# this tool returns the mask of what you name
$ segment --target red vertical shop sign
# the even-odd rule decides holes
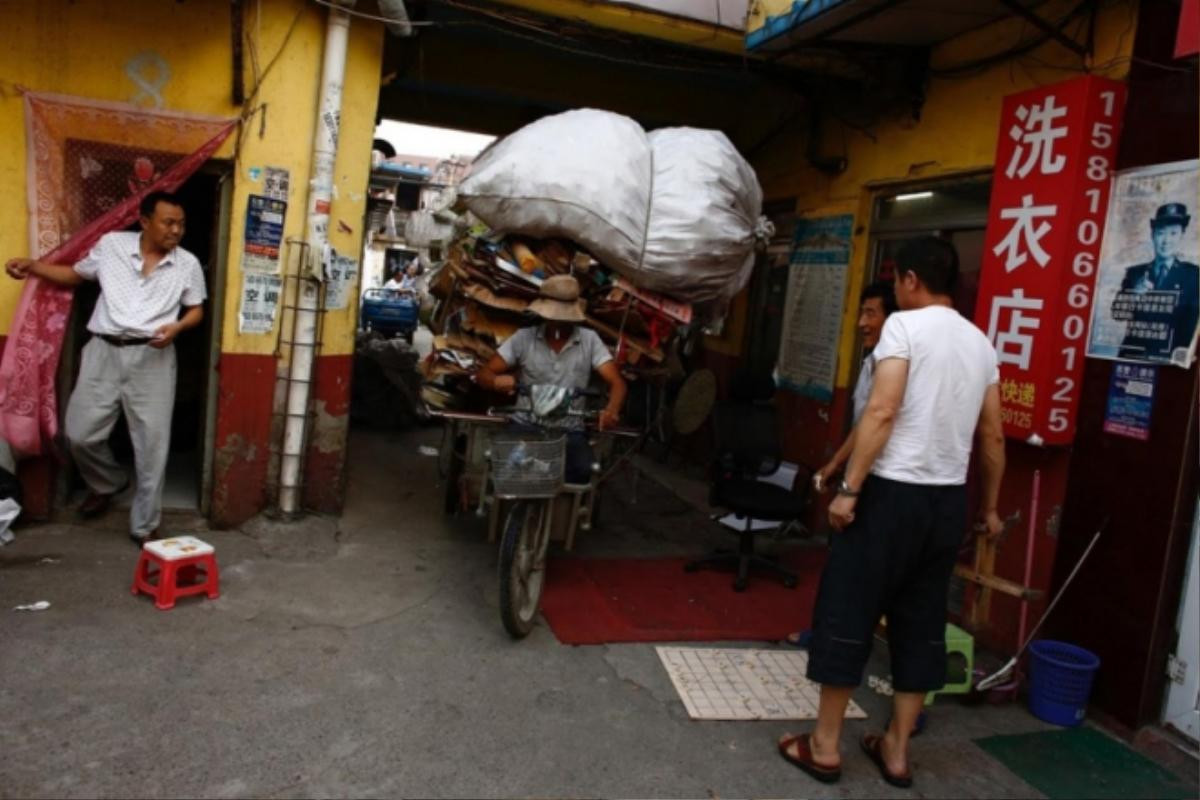
[[[1037,444],[1066,444],[1074,437],[1084,354],[1100,246],[1125,99],[1125,84],[1090,75],[1006,97],[1003,105],[975,321],[995,346],[999,357],[1005,434]]]

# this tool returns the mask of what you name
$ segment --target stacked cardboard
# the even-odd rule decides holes
[[[477,227],[449,247],[446,260],[429,287],[440,303],[431,325],[435,336],[433,350],[422,366],[424,379],[423,398],[433,408],[468,409],[485,402],[472,378],[514,332],[538,321],[528,310],[543,280],[553,275],[572,274],[579,280],[589,326],[606,342],[621,365],[647,366],[663,362],[665,344],[692,321],[692,306],[641,289],[602,266],[585,250],[566,240],[497,235]]]

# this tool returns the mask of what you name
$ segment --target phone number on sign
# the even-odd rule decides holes
[[[1032,413],[1027,411],[1022,411],[1006,407],[1002,407],[1001,412],[1002,421],[1006,424],[1025,429],[1032,429],[1033,425]]]

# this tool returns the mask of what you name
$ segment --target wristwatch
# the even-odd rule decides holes
[[[860,491],[852,488],[843,477],[837,487],[837,494],[842,496],[853,497],[859,497]]]

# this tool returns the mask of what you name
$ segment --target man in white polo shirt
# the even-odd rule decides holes
[[[979,442],[982,485],[980,522],[995,536],[1002,528],[996,505],[1005,462],[996,352],[981,331],[954,311],[951,296],[958,271],[957,255],[948,241],[924,236],[905,245],[897,256],[896,295],[900,311],[889,316],[873,354],[876,362],[874,381],[844,477],[829,508],[830,523],[838,532],[818,590],[807,676],[821,685],[818,721],[813,733],[781,738],[778,747],[785,758],[820,781],[833,782],[841,776],[840,736],[845,710],[869,657],[876,625],[886,615],[894,699],[893,719],[884,735],[865,735],[859,744],[889,784],[903,788],[912,785],[907,743],[928,692],[944,686],[946,659],[944,634],[950,580],[967,524],[966,477],[974,438]]]
[[[141,232],[113,232],[102,237],[88,255],[74,266],[49,264],[24,257],[6,263],[7,274],[19,280],[31,275],[64,286],[77,286],[85,280],[99,281],[101,292],[87,328],[93,335],[83,350],[79,376],[67,408],[65,431],[74,459],[90,491],[80,508],[80,514],[90,518],[106,511],[113,497],[129,485],[129,476],[114,458],[107,441],[120,413],[124,411],[135,453],[136,491],[131,511],[130,536],[139,545],[158,535],[176,381],[175,337],[202,322],[206,289],[201,265],[193,255],[178,246],[186,229],[184,211],[178,199],[165,192],[148,193],[140,205]]]

